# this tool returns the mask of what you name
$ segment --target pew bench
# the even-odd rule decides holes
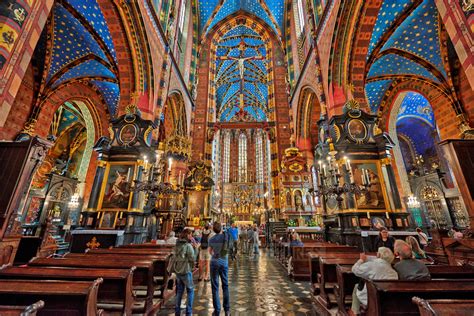
[[[0,305],[29,305],[39,300],[43,300],[46,304],[43,308],[37,311],[37,315],[51,315],[51,314],[68,316],[77,315],[101,315],[102,311],[97,309],[97,297],[99,285],[103,282],[101,278],[93,281],[73,281],[33,280],[0,280]]]
[[[311,270],[311,266],[310,259],[314,253],[321,254],[338,252],[336,253],[359,253],[359,250],[355,247],[334,244],[324,243],[319,244],[311,245],[297,246],[291,247],[291,254],[292,258],[291,265],[292,277],[295,279],[301,279],[310,280],[312,271]]]
[[[49,258],[33,258],[28,264],[28,266],[55,267],[86,268],[113,269],[127,269],[136,268],[133,275],[132,287],[134,291],[139,290],[146,289],[146,297],[137,296],[132,307],[133,312],[147,313],[153,310],[158,310],[162,305],[162,300],[154,301],[154,297],[155,287],[153,279],[157,260],[125,258],[120,259],[112,257],[99,259],[95,256],[90,255],[86,257],[74,258],[59,258],[55,259]]]
[[[99,288],[98,295],[98,308],[102,309],[106,312],[115,312],[120,311],[122,314],[127,316],[132,314],[132,308],[135,298],[132,287],[133,275],[135,267],[128,269],[103,269],[81,268],[41,267],[28,266],[24,267],[20,267],[4,266],[0,271],[0,279],[48,280],[85,281],[92,281],[99,278],[103,278],[103,282]]]
[[[382,315],[386,316],[401,315],[419,315],[419,307],[411,301],[414,296],[420,297],[424,299],[451,299],[474,300],[474,280],[470,279],[466,280],[442,280],[420,281],[366,281],[368,297],[367,315],[373,316]]]
[[[5,316],[35,316],[40,309],[44,307],[44,301],[39,301],[37,302],[27,306],[18,306],[0,305],[0,315]]]
[[[441,315],[446,316],[472,316],[474,309],[474,300],[465,300],[449,299],[425,300],[418,297],[413,297],[412,301],[418,306],[420,315],[423,316],[437,316]]]

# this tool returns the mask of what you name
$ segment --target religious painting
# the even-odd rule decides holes
[[[385,223],[384,219],[380,217],[372,217],[371,220],[372,224],[372,228],[373,228],[377,230],[381,229],[381,228],[386,226]]]
[[[106,229],[113,229],[115,228],[118,212],[114,211],[104,211],[106,212],[102,212],[102,216],[100,220],[99,228]]]
[[[364,141],[367,135],[367,129],[365,125],[361,120],[357,119],[353,119],[348,122],[347,127],[348,132],[350,137],[356,142],[360,142]]]
[[[365,180],[368,177],[370,184],[367,188],[366,192],[359,194],[355,194],[355,197],[357,209],[371,210],[376,209],[386,209],[386,203],[383,190],[383,179],[381,179],[381,171],[377,163],[373,162],[352,162],[354,181],[358,186],[363,187],[363,183],[368,181]]]
[[[120,142],[124,145],[128,145],[134,141],[135,141],[136,137],[137,137],[138,131],[137,127],[133,124],[127,124],[122,127],[120,131],[119,138]]]
[[[106,180],[105,185],[101,207],[103,209],[118,209],[123,210],[128,208],[131,195],[127,190],[127,185],[133,181],[135,165],[131,164],[110,164],[109,167]]]
[[[39,219],[41,211],[43,204],[44,198],[36,196],[32,196],[34,197],[30,197],[30,199],[27,212],[24,219],[24,224],[31,224],[39,222]]]

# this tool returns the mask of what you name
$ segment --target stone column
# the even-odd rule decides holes
[[[97,163],[97,167],[92,188],[91,187],[91,192],[88,204],[88,206],[87,210],[90,211],[96,211],[97,209],[98,203],[99,201],[101,188],[104,180],[106,161],[100,160]]]

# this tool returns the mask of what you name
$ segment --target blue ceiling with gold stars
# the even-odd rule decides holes
[[[401,134],[410,140],[418,155],[428,156],[432,155],[435,146],[433,134],[436,130],[435,120],[431,105],[423,95],[415,92],[407,92],[400,106],[399,112],[397,116],[397,121],[396,126],[397,134]]]
[[[62,84],[77,80],[86,81],[94,85],[107,103],[108,110],[111,115],[115,116],[120,94],[117,75],[116,54],[109,28],[96,0],[69,0],[61,3],[56,3],[53,9],[53,32],[51,38],[52,49],[47,74],[45,78],[50,87],[55,88]]]
[[[252,14],[263,20],[269,26],[279,35],[283,29],[284,7],[284,0],[223,0],[222,5],[220,0],[199,0],[199,7],[200,29],[206,33],[213,28],[216,24],[237,11],[242,10]],[[205,28],[209,23],[209,27]]]
[[[236,119],[235,115],[240,109],[240,97],[243,93],[244,107],[245,112],[251,116],[252,120],[257,121],[265,121],[267,118],[267,101],[268,97],[266,49],[264,43],[257,33],[241,24],[225,34],[222,38],[217,46],[216,53],[216,74],[214,83],[216,87],[216,96],[218,117],[220,121],[230,121]]]
[[[424,0],[417,5],[414,0],[384,0],[380,8],[368,48],[367,60],[373,60],[367,74],[366,95],[372,111],[375,113],[378,109],[386,90],[385,86],[391,79],[407,76],[415,76],[435,84],[445,84],[446,72],[442,61],[440,44],[438,12],[434,0]],[[393,32],[386,35],[386,31],[394,31]],[[398,25],[394,30],[393,25]],[[373,50],[378,46],[379,50]],[[377,55],[372,56],[375,52]]]

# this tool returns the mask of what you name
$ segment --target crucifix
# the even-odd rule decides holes
[[[239,57],[225,56],[217,57],[218,60],[230,60],[237,61],[238,65],[240,81],[240,86],[239,90],[240,98],[240,102],[239,107],[240,111],[243,111],[244,105],[244,81],[245,61],[252,60],[262,60],[265,58],[262,56],[253,56],[245,57],[245,51],[246,47],[245,42],[242,37],[239,46]]]

